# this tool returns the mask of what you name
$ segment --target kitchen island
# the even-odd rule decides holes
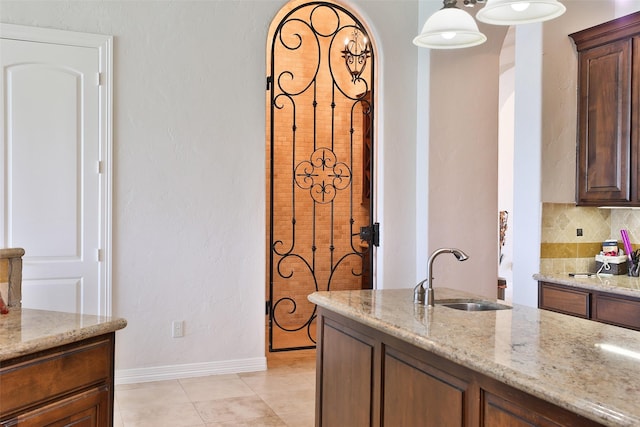
[[[318,305],[317,391],[316,426],[351,425],[392,426],[396,425],[477,426],[537,425],[542,426],[640,426],[640,333],[626,329],[535,308],[514,305],[513,309],[479,312],[460,311],[440,305],[430,308],[414,304],[412,288],[399,290],[320,292],[309,295],[309,300]],[[462,292],[436,287],[436,301],[470,296]]]
[[[113,421],[114,359],[115,331],[127,326],[124,319],[40,310],[13,308],[7,315],[0,315],[0,426],[80,425],[111,426]]]

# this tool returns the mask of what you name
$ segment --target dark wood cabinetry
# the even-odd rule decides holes
[[[553,283],[539,282],[539,308],[571,315],[640,331],[640,298],[636,298],[603,292],[576,288]]]
[[[576,200],[578,205],[640,206],[639,169],[640,165],[638,128],[640,124],[640,12],[638,12],[570,35],[575,42],[578,53],[578,110]]]
[[[113,414],[113,382],[114,332],[105,335],[52,349],[0,362],[0,426],[67,426],[90,427],[111,426]]]
[[[426,363],[418,358],[414,357],[390,347],[385,347],[382,401],[382,425],[389,426],[407,426],[430,425],[442,427],[457,427],[465,425],[465,397],[469,384],[465,381]],[[418,397],[417,401],[407,397]]]
[[[570,288],[557,286],[545,283],[540,283],[539,288],[539,308],[549,309],[550,310],[588,319],[591,318],[591,295],[589,292]]]
[[[532,398],[517,390],[502,385],[496,387],[497,392],[487,390],[483,390],[482,398],[481,425],[485,427],[566,427],[570,426],[579,427],[584,427],[598,425],[589,420],[577,416],[560,408],[538,399]]]
[[[575,426],[588,427],[601,425],[434,354],[360,323],[344,317],[324,308],[319,308],[317,360],[316,427],[322,427],[372,427],[423,426],[427,427],[470,426],[502,427],[511,426]]]
[[[601,293],[597,293],[595,297],[594,311],[592,319],[598,321],[640,331],[640,300],[629,298],[624,298],[617,296],[609,295]]]
[[[372,417],[374,413],[373,379],[374,365],[374,350],[375,342],[369,337],[332,321],[328,321],[324,323],[323,336],[323,369],[325,374],[323,378],[323,385],[320,396],[324,404],[321,409],[320,417],[324,420],[324,425],[331,426],[347,425],[354,426],[365,426],[372,425]]]

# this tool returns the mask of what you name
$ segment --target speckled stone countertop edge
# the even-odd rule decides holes
[[[420,336],[410,331],[403,329],[401,325],[395,325],[373,317],[346,305],[339,305],[320,294],[316,293],[309,296],[309,300],[322,307],[368,326],[442,357],[453,362],[549,402],[604,425],[613,426],[640,426],[640,418],[634,414],[620,414],[605,403],[586,400],[577,397],[568,390],[546,386],[518,370],[476,359],[474,355],[466,352],[454,346],[435,342],[428,337]],[[522,307],[526,310],[538,310],[528,307]],[[447,310],[441,306],[434,309]],[[551,316],[561,315],[549,312]],[[575,318],[576,321],[588,321]],[[519,306],[513,306],[517,310]]]
[[[49,334],[42,335],[24,341],[10,340],[13,342],[6,342],[0,339],[0,362],[61,346],[94,337],[117,331],[126,327],[127,321],[122,318],[94,316],[87,316],[87,318],[95,319],[95,323],[85,326],[81,326],[71,327],[63,331],[56,331]],[[12,309],[10,314],[0,317],[0,322],[7,321],[9,316],[14,316],[14,318],[20,316],[22,310],[16,309]],[[60,312],[53,312],[42,310],[29,310],[32,312],[41,312],[43,316],[57,316],[69,314]]]
[[[594,275],[590,277],[572,277],[567,274],[555,273],[538,273],[533,275],[533,280],[559,284],[580,289],[590,290],[633,297],[640,298],[640,279],[623,275],[616,275],[608,276]]]
[[[400,326],[388,323],[357,312],[347,307],[329,303],[318,293],[309,295],[309,300],[320,306],[343,316],[360,322],[365,325],[423,349],[458,364],[495,379],[499,380],[520,390],[529,392],[546,400],[551,400],[555,403],[557,397],[547,393],[545,389],[541,389],[526,387],[519,381],[514,381],[514,376],[521,377],[517,371],[502,371],[493,369],[469,355],[464,351],[458,348],[437,343],[426,337],[420,336],[405,330]],[[428,310],[427,308],[419,307],[419,309]],[[433,309],[441,309],[437,307]]]

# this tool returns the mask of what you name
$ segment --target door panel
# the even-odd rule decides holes
[[[384,359],[382,400],[383,404],[382,413],[384,426],[461,427],[465,425],[465,394],[468,388],[468,383],[409,355],[386,346]],[[407,396],[419,396],[420,404],[416,405],[416,400],[408,399]]]
[[[28,308],[68,312],[79,312],[78,307],[82,306],[81,298],[83,294],[83,278],[79,277],[68,277],[61,279],[33,279],[29,281],[29,285],[23,288],[23,300],[28,302]],[[55,298],[50,297],[53,294]]]
[[[10,221],[10,237],[29,249],[28,256],[41,258],[76,259],[81,256],[82,249],[79,245],[82,230],[80,220],[82,197],[82,165],[79,158],[83,150],[81,122],[82,114],[77,103],[82,97],[82,75],[55,65],[32,63],[19,63],[7,67],[7,106],[11,119],[8,124],[8,160],[11,166],[7,171],[7,186],[10,190],[8,209]],[[22,42],[3,41],[3,51],[23,48],[10,45]],[[93,149],[92,157],[97,161],[95,141],[87,141],[86,148]],[[37,50],[39,45],[30,45]]]
[[[2,38],[0,42],[2,74],[2,157],[2,196],[0,200],[1,244],[7,247],[23,247],[25,251],[23,270],[23,306],[29,308],[51,309],[104,315],[104,306],[98,250],[101,246],[101,189],[101,179],[98,168],[100,157],[101,94],[98,79],[100,55],[97,49],[84,47]]]

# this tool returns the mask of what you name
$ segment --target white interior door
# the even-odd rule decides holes
[[[109,276],[104,270],[106,228],[104,212],[104,184],[104,149],[101,78],[101,51],[92,47],[10,38],[3,33],[0,44],[2,111],[2,161],[0,213],[2,227],[0,238],[3,247],[21,247],[25,249],[23,268],[23,307],[93,314],[110,314],[110,287],[106,281]]]

